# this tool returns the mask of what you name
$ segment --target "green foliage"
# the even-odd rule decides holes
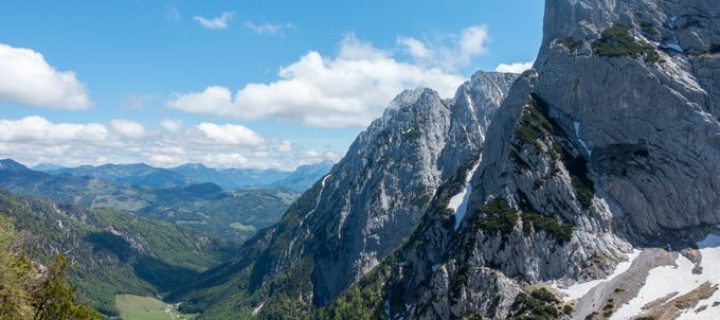
[[[642,43],[637,40],[630,34],[628,30],[620,26],[615,26],[608,28],[602,32],[601,36],[598,40],[594,41],[592,45],[594,53],[601,56],[615,57],[626,56],[630,56],[634,58],[644,57],[648,62],[659,62],[659,56],[654,46],[648,43]]]
[[[35,311],[34,319],[61,320],[101,319],[100,315],[98,314],[87,305],[80,305],[76,304],[74,296],[74,290],[65,285],[64,280],[70,267],[63,255],[56,256],[54,263],[49,267],[47,272],[34,295],[32,304]]]
[[[514,209],[510,208],[504,200],[496,197],[480,209],[486,218],[480,218],[476,220],[475,225],[477,228],[485,230],[491,233],[495,233],[499,232],[504,235],[511,233],[518,220],[518,213]]]
[[[365,276],[358,282],[337,297],[332,304],[317,313],[317,319],[347,320],[354,319],[379,319],[384,318],[383,311],[383,304],[386,299],[385,294],[386,283],[392,272],[388,262],[393,259],[388,259]]]
[[[520,146],[528,144],[532,145],[540,152],[542,152],[554,159],[558,159],[557,150],[555,150],[560,148],[550,139],[552,149],[546,150],[542,146],[540,141],[550,137],[555,133],[555,129],[552,123],[547,116],[543,112],[540,107],[538,102],[533,98],[528,105],[522,111],[520,121],[513,129],[515,142],[516,146]],[[520,161],[516,159],[515,162]]]
[[[17,235],[10,223],[10,219],[0,215],[0,320],[100,320],[101,316],[86,304],[77,304],[74,294],[74,289],[65,285],[65,278],[70,267],[66,259],[61,255],[56,257],[45,273],[37,272],[28,258],[19,248],[16,243]]]
[[[533,229],[536,231],[543,231],[555,238],[560,243],[565,243],[571,240],[572,236],[572,226],[559,222],[555,219],[532,212],[524,212],[522,216],[523,224],[523,231],[527,234]]]
[[[225,255],[224,250],[208,239],[197,236],[169,223],[150,220],[134,216],[122,211],[110,209],[99,209],[87,210],[74,207],[51,204],[41,201],[14,196],[0,191],[0,210],[3,214],[14,218],[18,229],[29,235],[23,244],[32,260],[48,265],[53,262],[53,252],[67,252],[79,267],[72,269],[67,276],[68,282],[77,284],[77,298],[88,302],[97,310],[108,316],[120,315],[114,304],[114,295],[127,293],[146,296],[157,295],[184,281],[188,281],[198,272],[216,264]]]
[[[551,292],[544,288],[540,288],[532,291],[529,295],[525,293],[520,293],[516,298],[511,308],[512,311],[507,320],[549,320],[562,318],[560,302]]]

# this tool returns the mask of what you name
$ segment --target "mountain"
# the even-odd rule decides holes
[[[85,207],[113,207],[118,209],[134,211],[147,206],[147,197],[142,191],[126,186],[122,186],[96,177],[63,175],[54,175],[43,172],[32,170],[10,159],[0,160],[0,188],[21,195],[38,197],[62,204],[75,205]]]
[[[329,161],[319,163],[299,166],[287,176],[269,184],[269,188],[288,188],[298,192],[303,192],[307,190],[319,179],[328,173],[334,164]]]
[[[544,38],[534,70],[528,71],[516,82],[489,127],[482,161],[465,188],[460,181],[446,188],[466,191],[457,211],[442,204],[443,192],[436,197],[438,205],[425,213],[424,220],[406,244],[322,311],[323,317],[342,318],[355,314],[400,319],[443,319],[466,318],[521,319],[715,319],[720,316],[716,258],[720,253],[720,234],[716,226],[720,220],[719,170],[720,143],[720,52],[717,45],[720,40],[720,9],[714,1],[559,0],[546,2]]]
[[[212,183],[202,183],[179,188],[159,189],[145,191],[153,197],[148,206],[135,212],[141,216],[168,221],[202,233],[236,241],[247,239],[260,229],[265,228],[277,222],[288,207],[299,195],[294,191],[289,189],[260,190],[256,189],[242,189],[227,191]]]
[[[58,165],[50,163],[40,163],[30,168],[37,171],[40,171],[45,172],[50,171],[64,169],[67,167],[59,165]]]
[[[715,1],[629,0],[559,0],[546,2],[543,42],[533,69],[522,74],[509,90],[497,90],[489,74],[477,73],[452,101],[441,100],[430,90],[405,91],[353,144],[344,159],[291,206],[281,221],[247,242],[234,259],[199,276],[198,281],[171,294],[169,300],[183,301],[185,310],[200,312],[199,319],[224,319],[234,315],[261,318],[378,319],[717,319],[720,315],[717,268],[720,251],[720,178],[720,8]],[[497,94],[496,104],[481,104],[476,97]]]
[[[32,170],[12,160],[0,160],[0,188],[15,194],[40,198],[63,205],[69,205],[87,208],[112,208],[124,210],[143,216],[171,222],[214,237],[226,239],[230,243],[238,243],[251,236],[258,230],[277,222],[290,203],[299,195],[293,190],[276,188],[269,190],[242,190],[226,191],[213,183],[190,184],[179,187],[157,188],[130,186],[109,181],[104,178],[126,181],[130,172],[152,172],[147,175],[135,175],[133,181],[139,181],[147,177],[157,176],[169,171],[158,171],[154,168],[144,165],[80,167],[97,176],[60,174],[50,174]]]
[[[109,316],[118,316],[114,304],[114,296],[118,294],[130,294],[154,296],[173,289],[177,284],[192,278],[204,270],[217,264],[227,256],[228,252],[215,241],[205,236],[194,234],[173,224],[145,219],[115,209],[86,209],[16,196],[0,190],[0,214],[13,218],[15,227],[21,232],[25,250],[35,262],[48,266],[56,254],[64,254],[73,267],[68,280],[78,287],[78,298],[91,304],[96,309]]]
[[[343,159],[321,180],[305,193],[291,206],[278,224],[263,231],[244,245],[238,258],[204,275],[201,281],[175,293],[169,298],[184,301],[183,308],[191,312],[204,311],[201,318],[222,319],[242,311],[253,310],[247,305],[262,306],[258,311],[261,318],[285,314],[289,316],[307,314],[312,307],[324,305],[369,271],[406,240],[421,220],[439,186],[475,165],[480,155],[487,125],[516,76],[511,74],[487,73],[479,72],[459,88],[454,99],[441,99],[436,92],[428,89],[405,91],[395,98],[383,115],[358,136]]]
[[[327,173],[332,166],[332,162],[321,162],[321,163],[299,166],[295,171],[283,171],[275,169],[222,169],[210,168],[198,163],[187,164],[168,169],[158,168],[142,163],[134,164],[107,164],[99,166],[83,166],[68,168],[48,164],[38,165],[36,170],[55,175],[67,175],[71,176],[96,178],[122,185],[145,189],[154,189],[184,187],[194,184],[213,183],[227,189],[253,188],[268,189],[284,188],[291,189],[297,192],[304,192],[316,181]]]
[[[90,177],[97,178],[123,185],[145,188],[167,188],[185,186],[190,184],[190,180],[183,175],[170,170],[160,168],[156,168],[143,163],[136,164],[125,164],[121,165],[115,164],[107,164],[99,166],[83,166],[72,168],[63,168],[51,170],[45,170],[45,172],[56,175],[68,175],[80,177]]]

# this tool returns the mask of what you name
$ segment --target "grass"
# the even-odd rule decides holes
[[[194,316],[179,313],[173,305],[167,304],[155,298],[132,295],[117,295],[115,298],[116,307],[120,310],[120,318],[123,320],[189,320],[194,319]]]

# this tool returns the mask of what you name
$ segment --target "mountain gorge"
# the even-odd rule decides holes
[[[720,7],[714,1],[562,0],[546,2],[544,37],[534,68],[518,76],[480,72],[460,88],[453,100],[443,100],[427,88],[401,93],[382,116],[358,137],[343,160],[292,205],[280,223],[261,232],[240,250],[244,254],[201,276],[200,280],[170,296],[189,311],[200,312],[200,319],[225,319],[231,314],[270,319],[281,317],[307,318],[474,319],[715,319],[720,313],[716,294],[720,281],[711,266],[718,256],[719,190],[720,114],[720,23]]]

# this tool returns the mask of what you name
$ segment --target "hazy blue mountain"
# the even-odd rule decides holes
[[[37,197],[64,205],[70,205],[86,208],[97,208],[106,207],[124,210],[143,216],[171,222],[205,234],[221,236],[230,242],[239,242],[254,234],[258,230],[277,222],[288,206],[299,195],[294,190],[285,188],[243,190],[239,189],[228,191],[211,182],[186,184],[164,188],[150,188],[148,184],[131,186],[108,180],[131,181],[127,175],[137,174],[132,181],[147,181],[153,177],[165,175],[171,177],[177,174],[169,170],[153,168],[144,164],[132,165],[109,165],[97,167],[86,166],[72,169],[70,173],[59,173],[53,174],[32,170],[10,159],[0,160],[0,188],[18,195]],[[88,173],[78,176],[71,174]]]
[[[294,171],[287,176],[270,184],[271,187],[283,187],[291,189],[298,192],[303,192],[308,189],[321,177],[328,173],[331,169],[334,163],[329,161],[325,161],[320,163],[300,166]]]
[[[41,163],[30,168],[37,171],[45,171],[43,172],[49,171],[63,169],[67,167],[50,163]]]
[[[184,187],[192,184],[207,183],[213,183],[225,189],[254,188],[267,189],[288,188],[297,192],[302,192],[306,190],[318,179],[328,172],[332,166],[331,162],[320,163],[300,166],[295,171],[284,171],[276,169],[243,169],[231,168],[221,169],[211,168],[199,163],[191,163],[168,169],[154,167],[143,163],[131,164],[107,164],[99,166],[93,166],[87,165],[69,168],[51,164],[41,164],[35,167],[39,171],[54,175],[64,175],[97,178],[123,185],[148,189]]]
[[[98,178],[124,185],[134,186],[146,188],[165,188],[185,186],[192,182],[183,175],[167,169],[156,168],[143,163],[136,164],[107,164],[99,166],[83,166],[71,168],[65,168],[46,170],[49,174],[65,174],[75,176],[84,176]]]

